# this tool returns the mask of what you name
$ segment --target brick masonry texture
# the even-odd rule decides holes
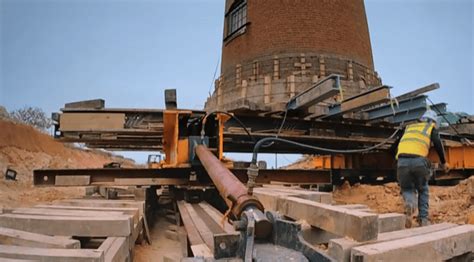
[[[381,85],[381,81],[374,69],[367,19],[363,0],[247,0],[247,25],[240,33],[223,41],[221,75],[215,86],[215,91],[206,104],[206,109],[218,109],[231,110],[236,109],[249,102],[260,106],[259,110],[272,110],[276,108],[261,105],[285,102],[292,96],[308,87],[316,80],[333,73],[338,74],[345,80],[349,94],[355,94],[373,86]],[[226,14],[235,2],[241,2],[238,0],[226,0]],[[272,94],[265,100],[265,79],[267,79],[267,88]],[[289,78],[298,83],[297,88],[290,89]],[[227,20],[224,26],[224,36],[226,36]],[[269,76],[272,80],[268,86]],[[273,94],[278,90],[280,95]]]

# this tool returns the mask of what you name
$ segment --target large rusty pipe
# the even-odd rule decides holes
[[[205,145],[196,145],[195,150],[196,154],[216,187],[219,193],[226,202],[232,212],[237,218],[241,217],[242,212],[247,211],[251,212],[256,221],[255,232],[256,236],[265,237],[271,232],[271,224],[263,213],[264,209],[262,203],[254,197],[248,194],[248,190],[240,180],[225,167],[222,163]]]

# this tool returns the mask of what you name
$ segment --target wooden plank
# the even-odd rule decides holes
[[[343,114],[357,111],[375,105],[383,103],[390,101],[389,97],[390,97],[389,86],[383,86],[374,88],[365,92],[349,98],[334,106],[329,109],[329,113],[321,118],[326,118],[343,115]]]
[[[271,192],[264,190],[259,189],[261,188],[254,188],[253,192],[253,196],[259,200],[264,207],[265,210],[272,211],[277,211],[278,207],[278,200],[285,197],[289,196],[289,194],[288,193],[278,192]]]
[[[310,107],[316,104],[336,95],[340,92],[338,86],[339,79],[335,80],[333,76],[330,76],[312,85],[312,86],[296,95],[290,100],[288,104],[288,108],[292,110],[306,110]]]
[[[62,216],[85,217],[98,217],[103,216],[108,217],[125,215],[123,212],[114,212],[110,211],[106,212],[96,211],[72,210],[55,209],[43,208],[16,208],[11,210],[5,213],[21,214],[34,215],[57,216]]]
[[[197,230],[195,225],[188,212],[186,207],[184,206],[185,202],[183,201],[178,201],[177,203],[178,207],[181,217],[182,220],[187,233],[189,241],[191,246],[194,245],[199,245],[204,243],[204,241]]]
[[[0,257],[15,259],[29,259],[39,261],[58,262],[62,262],[66,261],[71,262],[100,262],[104,261],[104,255],[103,251],[98,250],[82,249],[54,249],[46,248],[26,247],[18,246],[0,245]]]
[[[123,129],[125,122],[125,114],[121,113],[64,113],[60,115],[59,128],[60,131],[93,131],[112,129]]]
[[[332,195],[331,193],[308,190],[301,188],[295,188],[285,187],[273,185],[265,185],[259,190],[264,190],[272,192],[277,191],[284,193],[287,193],[292,196],[301,198],[318,202],[327,204],[331,204],[332,202]]]
[[[86,186],[90,184],[90,176],[84,175],[82,176],[56,176],[55,181],[55,185],[58,186]]]
[[[385,88],[381,88],[377,90],[372,92],[368,92],[367,94],[361,95],[354,98],[350,98],[347,100],[342,102],[340,108],[341,106],[341,113],[351,112],[377,104],[389,101],[389,97],[390,95],[388,86]]]
[[[104,256],[104,261],[107,262],[119,262],[126,261],[126,260],[130,255],[129,246],[129,242],[127,238],[125,237],[108,237],[100,246],[98,249],[103,251],[105,255]]]
[[[191,245],[191,249],[193,253],[194,257],[213,258],[213,255],[209,248],[206,244],[199,244],[197,245]]]
[[[296,220],[305,220],[311,225],[320,228],[336,235],[347,236],[359,241],[366,241],[376,239],[378,232],[378,215],[362,212],[355,210],[350,210],[303,199],[292,197],[287,197],[279,200],[277,211],[286,216]]]
[[[180,244],[181,251],[181,255],[183,258],[188,257],[188,241],[186,231],[184,228],[185,227],[178,227],[177,231],[178,233],[178,237]]]
[[[82,207],[103,207],[107,208],[112,207],[120,208],[124,207],[133,208],[139,208],[139,215],[142,216],[144,215],[145,201],[125,200],[114,200],[92,199],[68,199],[66,200],[62,200],[54,201],[54,203],[59,203],[62,205],[66,205]]]
[[[407,99],[433,90],[439,89],[439,87],[440,87],[438,83],[434,83],[423,87],[406,93],[396,97],[397,100],[399,101]]]
[[[57,216],[24,215],[16,214],[2,214],[0,217],[0,226],[20,230],[41,234],[64,236],[87,236],[91,237],[116,236],[129,236],[132,231],[133,222],[131,216],[95,217],[79,217]]]
[[[54,209],[63,210],[84,211],[105,212],[103,213],[114,212],[120,212],[129,215],[133,216],[133,221],[135,224],[138,223],[139,219],[139,209],[137,208],[123,207],[96,207],[78,206],[56,205],[36,205],[35,207],[41,208]]]
[[[86,109],[84,108],[93,109],[101,109],[105,107],[105,100],[101,99],[95,99],[91,100],[88,100],[66,103],[64,107],[68,109]]]
[[[463,225],[457,227],[402,239],[366,245],[353,248],[351,252],[351,259],[354,261],[361,261],[365,262],[378,261],[444,261],[469,252],[474,252],[474,225]]]
[[[199,233],[199,234],[204,241],[204,243],[208,246],[210,250],[214,250],[214,233],[210,230],[206,224],[196,212],[191,204],[187,203],[183,203],[190,216]]]
[[[367,205],[359,204],[348,204],[344,205],[336,205],[337,207],[349,209],[368,209],[368,206]]]
[[[457,225],[449,223],[443,223],[441,224],[437,224],[424,227],[414,228],[384,233],[380,233],[375,241],[369,242],[368,243],[377,243],[381,242],[394,240],[406,238],[414,236],[421,235],[446,229],[456,227]],[[360,242],[346,238],[340,238],[336,239],[330,239],[328,246],[328,255],[334,258],[338,261],[350,262],[351,249],[355,247],[367,244],[367,243]]]
[[[219,211],[209,204],[205,202],[202,202],[198,204],[202,209],[206,211],[206,212],[214,221],[216,223],[221,226],[225,233],[235,233],[236,231],[232,225],[226,220],[222,221],[223,215],[223,214],[219,212]]]
[[[52,237],[52,236],[34,233],[2,227],[0,227],[0,244],[5,245],[14,245],[30,247],[47,248],[72,249],[80,249],[80,243],[78,240],[70,239],[59,237]]]
[[[0,261],[3,262],[37,262],[37,260],[23,259],[12,259],[8,258],[0,257]]]

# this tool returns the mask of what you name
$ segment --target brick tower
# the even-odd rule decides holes
[[[341,75],[344,99],[381,84],[381,80],[374,69],[367,19],[363,0],[226,0],[221,69],[221,74],[215,85],[214,93],[206,102],[206,110],[249,111],[280,111],[291,97],[309,87],[320,79],[331,74]],[[317,113],[318,109],[316,105],[312,110]]]

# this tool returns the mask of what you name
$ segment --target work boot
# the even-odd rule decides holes
[[[422,218],[418,220],[419,226],[422,227],[431,225],[430,221],[426,218]]]
[[[405,207],[406,220],[405,227],[407,228],[411,228],[412,226],[412,218],[414,211],[414,209],[412,207],[408,206]]]

